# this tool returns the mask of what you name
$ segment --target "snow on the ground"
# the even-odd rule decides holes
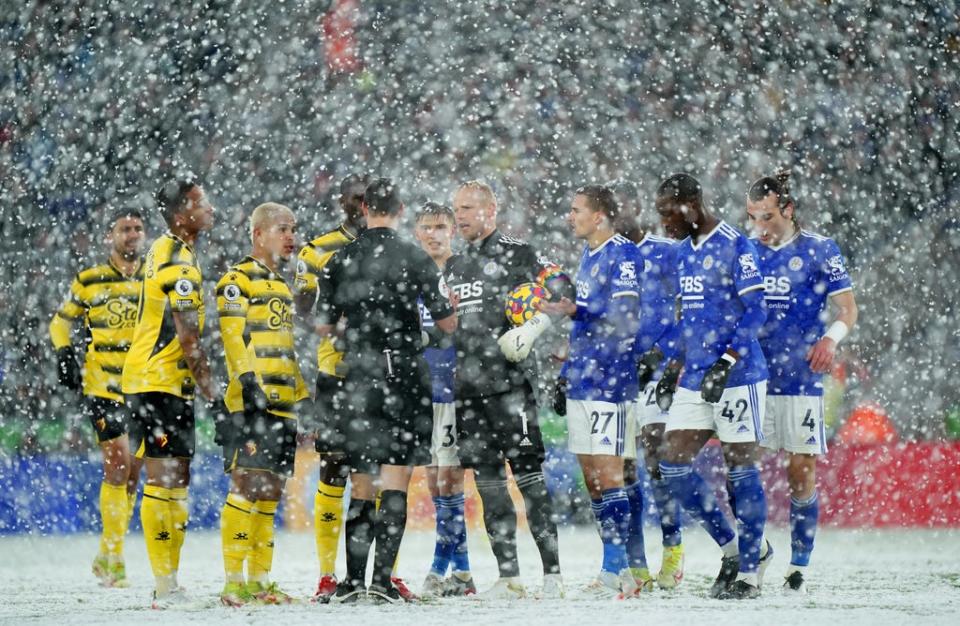
[[[497,604],[457,598],[420,606],[332,606],[304,603],[287,607],[225,608],[215,602],[222,583],[222,564],[218,532],[189,532],[182,557],[180,581],[199,602],[195,611],[150,611],[151,577],[141,534],[129,535],[126,550],[130,589],[102,589],[88,570],[98,539],[93,535],[0,537],[0,576],[5,590],[0,605],[0,623],[112,624],[147,623],[273,623],[374,624],[469,624],[527,626],[534,624],[680,624],[696,622],[713,626],[759,624],[781,626],[788,624],[905,624],[923,620],[925,626],[957,623],[960,618],[960,530],[821,530],[809,575],[811,592],[805,597],[786,597],[779,592],[789,555],[789,533],[782,528],[768,531],[777,553],[768,572],[762,598],[733,604],[704,597],[719,564],[719,551],[699,529],[686,531],[686,579],[673,594],[659,591],[633,601],[578,599],[575,592],[589,581],[600,565],[600,542],[591,528],[566,528],[561,531],[561,558],[569,596],[563,600],[528,600]],[[273,577],[286,591],[308,599],[316,582],[315,547],[311,533],[282,533],[278,534]],[[417,590],[432,558],[433,535],[420,532],[406,536],[400,558],[400,574]],[[471,560],[476,581],[482,591],[495,580],[495,562],[484,536],[470,535]],[[520,545],[522,576],[532,591],[540,585],[537,553],[529,534],[521,530]],[[646,536],[653,569],[659,562],[658,533],[651,529]]]

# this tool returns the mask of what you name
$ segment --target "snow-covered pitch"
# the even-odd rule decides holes
[[[278,533],[273,577],[284,589],[305,599],[302,603],[284,607],[224,608],[216,600],[222,584],[222,562],[218,532],[188,532],[181,565],[181,583],[198,602],[192,611],[154,611],[149,608],[151,581],[142,535],[129,535],[126,547],[129,589],[102,589],[88,570],[98,542],[93,534],[50,537],[16,536],[0,538],[0,571],[3,584],[0,624],[49,623],[63,624],[200,623],[348,624],[457,624],[529,626],[533,624],[703,624],[707,625],[864,624],[956,624],[960,618],[960,530],[820,530],[809,576],[810,594],[785,598],[779,590],[789,557],[789,536],[786,530],[773,529],[768,533],[777,553],[766,577],[762,597],[757,601],[724,602],[704,597],[719,564],[720,553],[700,529],[687,529],[685,536],[687,552],[686,579],[674,593],[658,591],[631,601],[578,598],[578,592],[599,569],[600,541],[592,528],[561,529],[561,556],[567,588],[567,599],[487,603],[460,598],[413,606],[379,606],[368,604],[336,607],[307,603],[315,585],[317,567],[312,533]],[[418,532],[404,538],[399,572],[417,590],[429,567],[433,544],[433,534]],[[495,581],[496,565],[484,536],[473,532],[469,538],[474,576],[481,591]],[[531,592],[540,588],[539,559],[529,534],[521,529],[519,541],[522,576]],[[649,529],[647,539],[652,569],[658,565],[660,552],[657,531]]]

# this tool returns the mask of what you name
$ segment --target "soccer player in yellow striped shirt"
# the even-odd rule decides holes
[[[229,415],[217,422],[217,442],[223,446],[225,469],[231,476],[231,485],[221,515],[221,534],[226,582],[220,597],[224,605],[237,606],[249,603],[286,604],[292,599],[269,580],[274,548],[274,518],[286,479],[293,473],[297,434],[296,402],[309,396],[299,369],[294,348],[292,294],[282,275],[285,264],[295,256],[295,217],[289,207],[269,202],[255,208],[250,218],[253,252],[228,270],[217,285],[217,303],[220,328],[230,382],[224,399]],[[248,570],[244,581],[244,562]]]
[[[134,330],[143,266],[144,225],[141,213],[134,209],[121,209],[111,215],[107,237],[111,250],[107,261],[81,270],[73,280],[69,295],[50,322],[49,331],[52,342],[57,351],[59,381],[64,387],[84,393],[83,411],[93,425],[103,456],[103,477],[99,497],[102,525],[100,548],[93,564],[93,573],[108,587],[127,587],[123,554],[124,537],[135,504],[138,478],[142,462],[130,453],[139,446],[139,439],[131,426],[120,388],[120,376]],[[76,325],[82,321],[88,337],[82,370],[77,360],[74,342]]]
[[[194,394],[197,389],[210,401],[219,396],[212,379],[207,358],[200,345],[200,333],[205,321],[200,268],[192,247],[199,233],[213,227],[214,210],[200,186],[191,180],[167,183],[158,194],[159,206],[170,230],[154,241],[146,258],[134,336],[123,370],[122,389],[135,421],[142,430],[147,478],[141,506],[141,517],[148,554],[155,580],[153,608],[164,608],[182,603],[188,599],[177,583],[177,574],[188,518],[187,492],[190,478],[190,463],[195,451]]]

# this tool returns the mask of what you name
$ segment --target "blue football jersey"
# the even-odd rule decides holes
[[[432,389],[432,403],[454,403],[455,368],[456,362],[456,347],[452,344],[445,348],[427,347],[424,351],[423,355],[428,364],[431,377]],[[431,315],[422,302],[418,301],[422,327],[426,330],[435,326]]]
[[[677,253],[679,286],[681,297],[680,339],[683,347],[684,369],[679,385],[690,390],[699,391],[704,373],[734,344],[737,326],[746,309],[741,299],[744,294],[764,288],[755,248],[745,235],[722,220],[699,244],[694,244],[690,236],[679,243]],[[755,383],[766,379],[768,375],[766,363],[757,338],[753,335],[738,347],[741,357],[730,373],[727,383],[727,388]]]
[[[661,349],[666,352],[666,346],[660,344],[666,341],[676,341],[672,333],[676,325],[677,269],[676,253],[678,248],[675,240],[648,234],[636,245],[642,260],[640,325],[635,346],[638,358],[655,346],[661,345]],[[664,360],[652,380],[658,380],[667,361]]]
[[[822,395],[822,375],[812,372],[806,359],[807,352],[823,336],[829,297],[852,289],[852,283],[839,248],[832,239],[801,230],[795,237],[777,247],[767,247],[756,241],[764,283],[765,299],[769,314],[759,338],[770,370],[768,393],[775,395]]]
[[[634,400],[638,394],[634,345],[639,322],[639,273],[643,264],[636,245],[621,235],[615,235],[594,250],[585,247],[576,277],[577,309],[571,330],[569,355],[560,374],[568,380],[567,398],[577,400],[594,400],[617,403]]]

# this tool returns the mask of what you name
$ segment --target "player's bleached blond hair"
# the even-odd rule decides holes
[[[477,180],[470,180],[461,184],[458,190],[472,190],[480,193],[485,199],[489,203],[496,209],[498,206],[498,200],[491,186],[483,181]]]
[[[294,216],[293,211],[287,206],[272,202],[266,202],[256,207],[251,214],[249,226],[250,230],[251,242],[254,238],[254,231],[266,224],[272,223],[281,216]]]

